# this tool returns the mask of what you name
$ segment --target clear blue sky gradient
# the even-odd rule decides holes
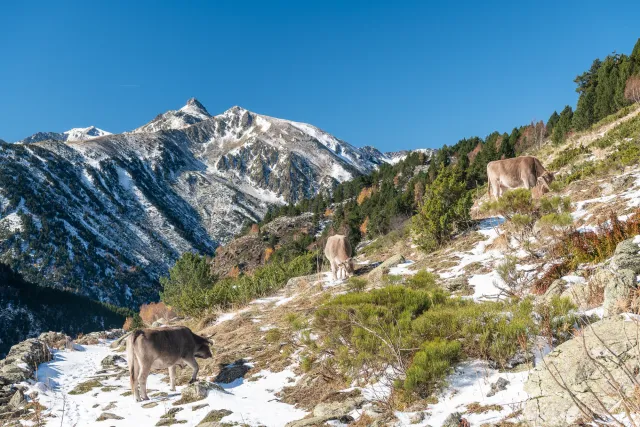
[[[196,97],[215,115],[236,104],[266,115],[311,123],[355,145],[373,145],[385,151],[407,148],[439,147],[469,136],[485,136],[494,130],[506,131],[535,119],[547,119],[552,111],[577,102],[573,77],[589,67],[593,59],[615,51],[629,54],[639,35],[640,2],[550,1],[529,2],[513,1],[401,2],[361,1],[276,2],[260,1],[56,1],[4,2],[0,8],[0,138],[13,142],[38,131],[63,131],[73,127],[97,126],[115,133],[130,130],[149,121],[159,113],[181,107],[189,97]]]

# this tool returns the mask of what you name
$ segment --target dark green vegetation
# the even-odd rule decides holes
[[[71,293],[35,285],[26,281],[19,275],[13,272],[9,266],[0,263],[0,357],[3,357],[12,345],[27,338],[36,336],[41,332],[47,330],[63,332],[71,336],[83,333],[121,327],[126,316],[130,314],[129,310],[123,309],[93,301],[87,298]]]
[[[161,300],[179,312],[190,315],[200,315],[208,311],[247,303],[256,298],[270,294],[284,286],[290,278],[312,274],[316,269],[318,253],[309,252],[284,261],[280,257],[274,256],[275,261],[270,262],[254,271],[253,275],[243,275],[219,279],[211,275],[210,268],[206,258],[190,253],[184,254],[170,271],[169,276],[161,278],[162,289]]]

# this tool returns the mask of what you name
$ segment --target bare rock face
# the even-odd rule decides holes
[[[628,239],[618,244],[615,251],[611,264],[613,270],[617,271],[622,270],[630,270],[634,272],[635,275],[640,274],[640,248],[638,244],[634,242],[634,239]]]
[[[606,417],[599,402],[610,408],[620,403],[620,393],[612,386],[616,384],[622,394],[632,398],[635,386],[631,376],[640,369],[640,357],[637,350],[640,334],[640,325],[638,321],[619,315],[602,320],[584,328],[582,337],[574,338],[560,345],[543,360],[530,374],[524,388],[530,397],[524,409],[524,419],[532,425],[559,426],[569,425],[592,411]]]
[[[213,259],[212,264],[212,273],[220,277],[224,277],[230,274],[234,268],[238,268],[238,272],[248,272],[253,270],[264,263],[268,243],[260,234],[249,234],[230,241],[227,245],[221,246],[216,250],[216,255]]]
[[[0,361],[0,386],[10,384],[15,384],[28,379],[32,376],[37,365],[50,360],[52,356],[50,350],[44,342],[35,338],[31,338],[13,346],[4,360]]]

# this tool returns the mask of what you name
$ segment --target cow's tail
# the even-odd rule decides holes
[[[143,335],[143,331],[139,329],[131,333],[127,339],[126,344],[127,355],[127,359],[130,377],[130,381],[132,392],[134,387],[135,378],[137,374],[137,362],[136,358],[134,354],[134,350],[135,340],[141,335]]]

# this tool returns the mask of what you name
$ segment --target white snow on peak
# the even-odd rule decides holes
[[[132,133],[149,133],[163,130],[182,129],[203,121],[209,119],[211,116],[203,105],[196,98],[190,98],[183,107],[178,110],[171,110],[159,115],[150,122],[132,131]]]
[[[67,136],[66,141],[81,141],[88,140],[99,137],[107,135],[111,135],[112,133],[98,128],[94,126],[90,126],[85,128],[73,128],[62,133]]]

